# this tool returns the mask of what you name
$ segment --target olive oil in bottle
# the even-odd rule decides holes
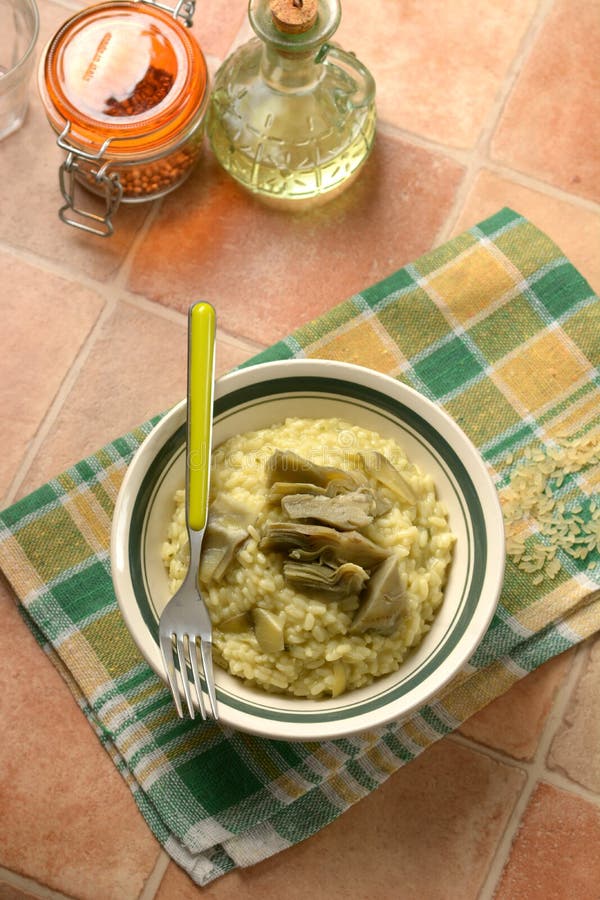
[[[374,82],[369,72],[354,56],[326,42],[339,25],[340,11],[338,0],[249,0],[249,18],[257,36],[232,54],[217,71],[208,116],[208,133],[216,158],[235,180],[262,199],[287,208],[318,204],[335,196],[352,182],[367,158],[373,145],[376,123]]]

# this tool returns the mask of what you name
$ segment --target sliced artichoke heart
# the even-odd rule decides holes
[[[269,487],[268,498],[269,502],[276,504],[281,502],[283,498],[289,495],[300,494],[327,495],[327,489],[318,485],[302,482],[286,482],[276,481]]]
[[[331,497],[325,496],[317,496],[301,493],[282,497],[281,502],[282,509],[292,520],[316,520],[339,530],[348,531],[365,527],[373,521],[377,506],[374,495],[370,490],[363,488]]]
[[[333,699],[345,691],[347,682],[346,668],[342,660],[336,660],[333,664],[333,671],[332,694]]]
[[[235,552],[248,537],[248,527],[255,521],[256,513],[251,507],[224,495],[219,495],[209,509],[207,524],[202,546],[200,566],[200,578],[204,583],[221,580],[234,557]]]
[[[249,630],[252,626],[250,616],[248,612],[243,612],[230,617],[221,622],[217,627],[224,633],[231,634],[239,634]]]
[[[397,627],[399,620],[407,607],[407,599],[402,584],[400,574],[399,561],[397,555],[392,555],[373,572],[367,584],[358,610],[351,625],[350,632],[357,634],[372,630],[384,635],[392,634]]]
[[[369,576],[365,569],[353,563],[344,563],[336,567],[316,562],[297,562],[289,560],[283,563],[283,570],[284,578],[289,585],[297,589],[323,593],[330,599],[339,599],[353,593],[359,594]]]
[[[284,650],[284,617],[283,613],[276,614],[260,607],[255,607],[252,611],[252,617],[255,635],[258,643],[262,651],[266,653],[275,653]]]
[[[303,562],[313,562],[317,560],[322,563],[334,567],[340,563],[332,549],[326,547],[322,549],[305,550],[298,548],[291,549],[288,557],[292,560]]]
[[[417,498],[411,485],[398,469],[379,451],[370,450],[366,451],[357,451],[357,455],[368,473],[387,488],[402,501],[409,504],[415,503]]]
[[[336,467],[318,465],[292,451],[286,451],[276,450],[268,460],[265,467],[269,485],[279,482],[299,482],[308,483],[325,488],[334,485],[341,490],[347,490],[352,491],[364,483],[360,472],[349,472]]]
[[[375,495],[375,507],[374,518],[378,518],[388,512],[393,507],[393,503],[386,497],[378,491]]]
[[[291,553],[297,550],[307,553],[326,554],[329,560],[334,560],[339,563],[350,562],[368,569],[373,568],[389,556],[391,551],[376,544],[356,531],[339,532],[332,527],[291,522],[275,522],[268,525],[259,545],[260,550]]]

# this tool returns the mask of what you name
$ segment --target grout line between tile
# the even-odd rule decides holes
[[[493,900],[500,882],[506,863],[510,855],[513,843],[520,827],[522,818],[537,782],[537,778],[531,769],[527,772],[527,778],[508,820],[503,834],[499,841],[480,892],[478,900]]]
[[[514,87],[523,63],[531,49],[552,8],[554,0],[541,0],[537,10],[534,14],[509,67],[504,80],[498,91],[495,102],[491,104],[490,110],[483,125],[478,139],[468,162],[465,175],[457,191],[453,205],[443,225],[436,236],[433,246],[438,246],[448,240],[470,193],[476,177],[481,168],[487,163],[491,140],[499,123],[507,101]]]
[[[507,72],[503,85],[499,89],[495,103],[491,106],[491,110],[483,127],[478,145],[489,157],[489,148],[494,134],[523,67],[534,45],[552,10],[555,0],[540,0],[537,11],[533,15],[528,28],[522,38],[518,49]]]
[[[153,900],[159,889],[170,862],[170,858],[166,852],[161,848],[154,867],[147,879],[143,889],[140,894],[138,900]]]
[[[581,642],[577,648],[573,662],[565,676],[563,682],[557,692],[551,709],[542,732],[536,753],[535,760],[540,762],[541,768],[546,768],[545,762],[552,741],[560,724],[563,720],[567,708],[585,667],[590,647],[590,640]]]
[[[228,345],[247,353],[249,358],[259,353],[265,349],[265,345],[260,345],[247,339],[243,338],[224,330],[220,330],[218,334],[218,338]]]
[[[185,314],[164,305],[156,301],[152,301],[143,295],[139,294],[135,294],[123,289],[121,293],[122,295],[122,300],[125,305],[131,306],[139,310],[150,314],[182,327],[186,327],[186,318]]]
[[[42,256],[27,250],[21,246],[14,246],[5,241],[0,240],[0,251],[44,272],[51,274],[80,287],[82,286],[99,294],[106,298],[110,296],[113,285],[119,270],[118,267],[112,276],[106,280],[97,280],[87,275],[84,271],[71,269],[67,265],[54,262],[51,258]]]
[[[551,709],[540,737],[534,758],[524,768],[527,772],[527,780],[516,803],[490,865],[487,876],[481,891],[479,900],[493,900],[503,872],[509,859],[514,841],[520,828],[523,815],[540,780],[549,781],[552,775],[546,767],[546,759],[551,742],[561,721],[582,671],[587,648],[585,641],[579,647],[574,661],[557,692]],[[567,788],[573,793],[582,796],[580,786]]]
[[[145,218],[143,223],[132,242],[121,264],[116,273],[111,285],[121,291],[127,291],[127,282],[135,256],[139,247],[143,242],[157,217],[162,205],[162,198],[149,203],[150,208]]]
[[[600,214],[600,204],[583,196],[571,193],[552,184],[541,180],[530,174],[511,167],[493,159],[484,153],[480,153],[477,159],[479,170],[485,169],[498,176],[536,192],[593,213]],[[445,157],[467,168],[476,155],[476,150],[461,150],[434,142],[415,133],[406,131],[384,121],[379,121],[378,130],[381,134]],[[462,210],[462,205],[458,211],[458,216]],[[450,227],[454,227],[454,220]]]
[[[439,230],[432,242],[432,247],[438,247],[445,243],[450,237],[455,224],[458,220],[460,214],[465,205],[477,175],[481,167],[481,161],[476,151],[468,164],[462,180],[458,186],[454,201],[445,221]]]
[[[82,345],[69,369],[66,373],[50,405],[28,447],[3,499],[3,505],[9,505],[14,501],[16,494],[43,442],[48,435],[76,381],[97,339],[98,335],[103,329],[107,321],[113,316],[119,301],[117,295],[112,299],[107,299],[105,305]]]
[[[7,490],[1,500],[4,507],[12,503],[40,448],[57,418],[81,371],[107,321],[112,317],[121,303],[126,303],[178,324],[185,325],[185,316],[158,303],[150,301],[142,295],[131,294],[125,287],[133,259],[139,245],[158,214],[159,202],[149,213],[121,265],[111,280],[104,282],[95,281],[80,273],[75,273],[35,254],[7,245],[0,241],[0,250],[4,250],[43,271],[50,272],[66,280],[85,286],[96,293],[104,299],[104,306],[66,373],[35,433]],[[241,349],[250,356],[261,351],[263,346],[222,330],[220,336],[227,343]]]
[[[600,205],[594,201],[584,197],[570,193],[547,182],[542,181],[527,173],[514,169],[486,157],[483,167],[495,174],[518,184],[524,187],[596,214],[600,214]]]
[[[77,0],[52,0],[57,6],[62,7],[72,12],[77,12],[85,8],[86,3],[78,3]]]
[[[12,888],[22,891],[40,900],[74,900],[71,896],[53,890],[27,877],[18,874],[6,868],[0,867],[0,897],[2,894],[2,884],[5,884]]]
[[[457,732],[453,732],[446,737],[451,741],[471,749],[485,754],[495,761],[505,765],[527,771],[532,767],[532,760],[520,759],[513,757],[502,751],[479,742],[473,738]]]
[[[39,267],[72,281],[85,285],[104,298],[105,304],[65,375],[50,405],[28,447],[2,501],[4,506],[12,503],[38,452],[59,414],[96,342],[106,323],[115,313],[116,309],[123,300],[122,296],[133,259],[139,245],[143,241],[157,214],[161,201],[157,201],[149,211],[142,225],[131,244],[124,259],[112,278],[105,282],[93,281],[78,273],[67,272],[38,256],[11,248],[12,253]]]
[[[574,781],[567,775],[557,770],[547,769],[544,774],[544,781],[563,791],[570,793],[591,804],[596,806],[600,809],[600,794],[595,793],[594,791]]]
[[[186,315],[178,311],[157,302],[149,300],[145,296],[122,291],[122,299],[125,304],[130,305],[140,310],[157,316],[178,325],[186,327]],[[240,336],[223,328],[218,324],[218,338],[224,340],[229,344],[247,352],[251,355],[258,353],[265,349],[265,345]]]
[[[402,140],[402,141],[439,155],[443,155],[459,163],[466,165],[475,148],[460,148],[438,142],[432,139],[401,127],[395,124],[388,122],[384,119],[377,119],[377,128],[378,132],[386,136]]]
[[[121,304],[130,304],[149,313],[179,324],[185,324],[185,316],[143,296],[128,293],[126,285],[136,253],[156,219],[161,205],[159,200],[153,206],[113,278],[101,283],[22,249],[0,242],[0,248],[40,268],[92,289],[104,298],[105,304],[69,369],[26,452],[9,488],[5,503],[11,502],[69,395],[102,330]],[[598,212],[600,207],[591,201],[569,193],[491,160],[489,150],[492,138],[523,63],[546,20],[553,4],[552,0],[542,0],[523,39],[476,144],[471,150],[449,147],[383,122],[379,123],[382,133],[398,137],[411,144],[447,157],[465,166],[466,171],[459,187],[452,207],[432,246],[447,240],[465,204],[478,173],[484,168],[524,186],[593,212]],[[571,792],[590,802],[600,805],[600,797],[546,766],[547,753],[584,666],[587,648],[585,644],[579,647],[577,655],[558,692],[545,725],[533,761],[516,760],[461,735],[452,735],[451,740],[464,744],[496,760],[526,772],[527,777],[497,848],[480,895],[481,900],[493,897],[507,861],[524,812],[540,777],[557,787]],[[0,881],[44,900],[69,900],[67,896],[1,867]],[[171,860],[162,849],[138,900],[154,900]],[[223,332],[226,341],[254,354],[263,348],[235,335]],[[82,5],[66,0],[57,0],[59,6],[76,12]],[[235,47],[246,31],[244,22],[231,46]]]

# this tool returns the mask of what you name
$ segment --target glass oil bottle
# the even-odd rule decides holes
[[[375,84],[369,70],[353,55],[328,42],[340,23],[340,0],[249,0],[249,21],[257,36],[234,52],[216,73],[208,115],[207,130],[214,153],[225,170],[241,185],[262,199],[276,206],[291,209],[319,204],[337,195],[350,185],[361,169],[372,148],[376,131]]]

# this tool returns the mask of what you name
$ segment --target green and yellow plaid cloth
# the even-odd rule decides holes
[[[346,739],[307,744],[270,741],[205,723],[178,720],[168,690],[140,657],[117,609],[110,576],[109,535],[113,505],[128,462],[156,420],[117,440],[0,514],[0,564],[18,596],[25,619],[68,683],[81,708],[130,787],[143,816],[166,851],[201,885],[238,866],[249,866],[312,835],[382,783],[390,775],[536,667],[600,629],[600,303],[584,279],[546,236],[515,212],[504,210],[349,300],[257,357],[254,362],[299,356],[342,359],[390,373],[442,405],[475,442],[494,476],[506,516],[508,562],[501,602],[486,637],[466,667],[444,693],[406,721]]]

